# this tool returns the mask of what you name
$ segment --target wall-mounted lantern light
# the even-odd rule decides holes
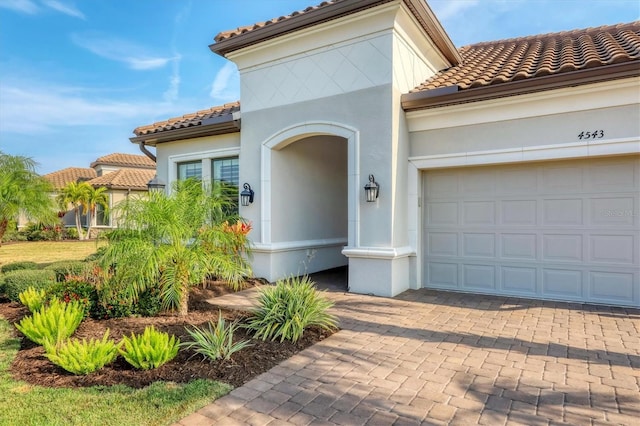
[[[165,186],[165,184],[156,176],[158,175],[154,175],[153,179],[151,180],[147,183],[147,187],[149,191],[153,191],[160,192],[164,190]]]
[[[241,203],[242,206],[247,206],[251,203],[253,203],[254,197],[254,192],[251,188],[251,187],[248,183],[244,183],[243,188],[243,190],[240,195]]]
[[[375,202],[379,195],[379,191],[380,185],[376,182],[373,174],[369,174],[369,182],[364,186],[366,197],[366,202]]]

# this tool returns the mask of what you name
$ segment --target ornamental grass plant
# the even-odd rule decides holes
[[[71,339],[55,343],[45,341],[44,346],[46,352],[46,356],[51,362],[69,372],[76,375],[85,375],[93,372],[114,361],[118,355],[118,347],[112,339],[109,339],[109,328],[104,333],[102,340],[94,339],[87,340]]]
[[[191,336],[192,340],[181,344],[181,347],[194,350],[194,355],[202,355],[204,359],[209,359],[209,361],[213,361],[221,359],[225,360],[229,360],[232,354],[252,345],[246,340],[239,341],[234,343],[233,338],[234,332],[240,327],[236,321],[227,325],[220,310],[217,325],[210,321],[207,329],[196,327],[192,329],[186,328],[187,333]]]
[[[83,307],[79,302],[75,301],[68,303],[62,302],[57,299],[51,299],[49,306],[44,306],[30,316],[23,318],[19,323],[15,324],[16,328],[26,336],[30,340],[37,344],[42,345],[47,341],[54,343],[59,342],[70,337],[78,327],[84,318],[84,311]]]
[[[136,335],[132,333],[130,337],[124,336],[119,349],[120,353],[130,365],[137,369],[147,370],[159,367],[175,358],[178,352],[181,341],[174,336],[167,333],[158,331],[152,326],[145,328],[144,333]]]
[[[275,286],[265,288],[261,291],[258,301],[258,307],[252,314],[247,327],[255,332],[255,337],[265,340],[269,339],[274,340],[279,338],[281,342],[285,340],[295,342],[301,338],[305,329],[311,326],[315,326],[325,329],[334,329],[337,325],[337,318],[326,311],[334,304],[324,296],[314,287],[314,283],[306,275],[302,277],[291,277],[278,281]]]

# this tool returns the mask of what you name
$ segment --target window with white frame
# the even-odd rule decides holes
[[[177,176],[178,180],[185,180],[191,178],[202,180],[202,161],[198,160],[199,161],[182,162],[177,164]]]
[[[104,206],[100,204],[97,204],[96,207],[95,218],[96,216],[96,226],[103,226],[107,227],[111,226],[111,220],[110,215],[106,210]]]
[[[229,213],[234,214],[238,214],[238,199],[239,177],[239,161],[238,157],[227,157],[225,158],[216,158],[211,160],[211,165],[212,179],[214,186],[218,188],[224,196],[228,199],[229,205]]]

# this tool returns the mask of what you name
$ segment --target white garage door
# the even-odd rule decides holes
[[[427,171],[423,172],[424,204],[423,243],[424,287],[470,292],[626,306],[640,307],[640,156],[601,159],[538,163],[523,165],[471,167]]]

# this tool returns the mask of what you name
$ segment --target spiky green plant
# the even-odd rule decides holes
[[[334,329],[337,325],[337,318],[326,311],[334,305],[314,287],[313,283],[308,276],[302,277],[291,277],[278,281],[275,286],[262,289],[258,301],[258,307],[253,312],[247,327],[255,332],[255,337],[265,340],[270,339],[275,341],[278,337],[281,342],[285,340],[295,342],[301,338],[305,329],[311,326],[316,326],[326,329]]]
[[[88,340],[71,339],[56,343],[45,341],[44,346],[46,352],[46,356],[51,362],[67,371],[77,375],[85,375],[93,372],[114,361],[118,355],[118,348],[115,342],[108,338],[109,334],[109,328],[104,333],[102,340],[92,339]]]
[[[203,360],[208,358],[211,362],[220,359],[229,360],[232,354],[252,345],[251,342],[244,340],[233,343],[233,336],[239,325],[237,320],[227,325],[220,310],[217,324],[214,325],[213,321],[209,321],[207,329],[196,327],[192,329],[186,328],[187,333],[191,336],[192,340],[181,344],[181,347],[188,349],[193,349],[195,353],[203,356]]]
[[[130,337],[124,336],[119,351],[128,363],[137,369],[147,370],[159,367],[175,358],[178,352],[181,341],[174,336],[167,333],[158,331],[152,326],[145,328],[144,333],[136,335],[132,333]]]
[[[44,306],[38,311],[31,316],[23,318],[19,323],[15,324],[16,328],[26,336],[30,340],[42,346],[45,341],[54,342],[58,342],[71,336],[79,326],[84,317],[84,307],[78,302],[65,303],[53,298],[48,306]]]
[[[21,303],[29,309],[29,311],[33,313],[41,309],[44,304],[46,300],[46,291],[43,289],[36,290],[34,287],[29,287],[24,291],[19,294],[19,299]]]

